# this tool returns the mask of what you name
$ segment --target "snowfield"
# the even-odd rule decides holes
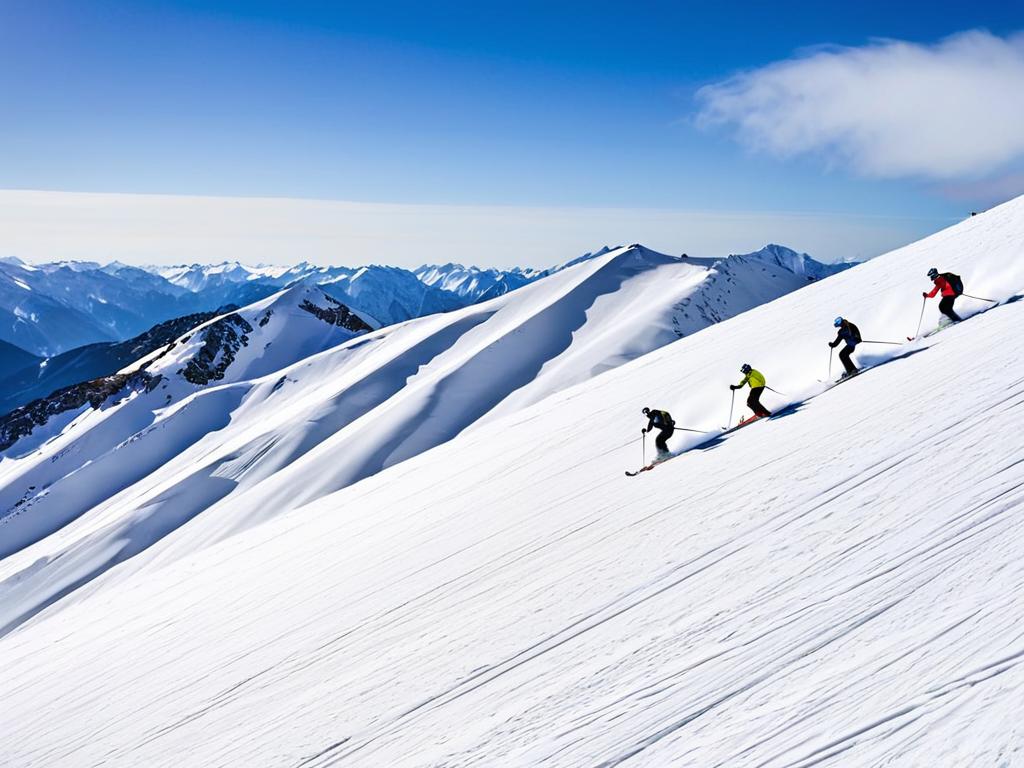
[[[834,315],[849,316],[868,339],[899,341],[915,330],[929,266],[960,273],[970,294],[1008,300],[1024,287],[1024,202],[1021,198],[921,241],[695,333],[589,380],[571,381],[548,361],[531,374],[553,385],[450,439],[452,412],[481,410],[463,370],[495,386],[520,371],[490,333],[418,363],[440,376],[405,386],[383,413],[367,411],[342,430],[323,409],[325,386],[340,404],[351,363],[370,351],[381,330],[314,356],[287,412],[292,419],[332,421],[330,437],[277,454],[279,441],[301,440],[268,403],[273,378],[252,382],[230,420],[250,425],[227,441],[209,434],[149,478],[0,563],[0,603],[12,612],[69,594],[0,638],[0,765],[547,766],[1012,766],[1024,764],[1024,445],[1024,378],[1012,368],[1023,352],[1024,301],[1011,300],[937,335],[900,346],[865,347],[859,360],[880,365],[833,390],[824,385]],[[622,474],[640,465],[641,406],[670,409],[680,425],[710,431],[673,438],[678,457],[634,479]],[[745,360],[786,396],[765,393],[764,403],[782,414],[724,437],[717,437]],[[241,483],[249,466],[263,479],[154,540],[149,526],[190,505],[201,489],[218,492],[222,482]],[[85,563],[145,540],[151,544],[78,590]],[[544,321],[579,312],[564,296],[515,311]],[[575,335],[567,351],[627,347],[610,323],[579,348]],[[432,320],[485,329],[486,304]],[[627,299],[637,309],[661,301],[661,280]],[[440,343],[429,318],[393,330]],[[355,469],[392,451],[361,481]],[[400,367],[417,345],[411,341],[392,364]],[[936,326],[934,299],[925,314],[925,328]],[[417,425],[424,397],[437,406]],[[257,454],[257,423],[269,437]],[[543,281],[496,301],[526,296]]]
[[[199,388],[177,374],[206,344],[204,333],[191,333],[167,351],[157,350],[147,372],[166,377],[158,386],[93,411],[88,405],[14,444],[0,463],[0,511],[0,636],[53,605],[58,609],[113,580],[131,579],[136,571],[179,557],[372,475],[455,437],[462,431],[516,410],[712,323],[807,284],[806,278],[747,256],[726,261],[676,259],[637,246],[611,251],[501,298],[455,312],[424,318],[359,336],[325,324],[297,306],[310,295],[327,302],[321,289],[301,284],[238,312],[251,327],[249,344],[240,348],[221,378]],[[218,367],[245,326],[229,324],[211,366]]]

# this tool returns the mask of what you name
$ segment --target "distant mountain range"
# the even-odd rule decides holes
[[[140,268],[119,263],[71,262],[28,264],[12,257],[0,259],[0,339],[38,357],[50,357],[91,343],[124,341],[143,333],[159,323],[190,314],[210,312],[227,305],[246,306],[293,284],[308,283],[325,287],[332,296],[384,326],[439,312],[449,311],[500,296],[574,264],[605,254],[608,247],[549,269],[485,269],[459,264],[425,265],[414,271],[379,265],[357,267],[321,266],[304,262],[291,266],[248,266],[236,261],[209,265],[199,264]],[[824,265],[783,246],[771,245],[751,255],[816,280],[849,265]]]
[[[496,298],[581,263],[604,257],[611,249],[603,248],[547,270],[514,268],[510,270],[484,269],[456,264],[426,265],[414,271],[385,266],[327,267],[301,263],[291,267],[249,267],[235,261],[218,264],[142,268],[81,262],[29,265],[14,259],[0,260],[0,293],[5,301],[0,346],[0,416],[55,392],[65,407],[61,389],[111,375],[230,308],[253,305],[287,287],[320,287],[337,305],[357,314],[370,327],[383,327],[427,315],[450,311]],[[765,292],[758,294],[758,280],[754,276],[744,278],[745,289],[758,297],[744,300],[750,306],[795,286],[792,281],[816,280],[852,265],[825,265],[783,246],[770,245],[754,253],[722,259],[679,259],[704,271],[714,268],[727,280],[744,265],[757,265],[790,277],[784,285],[764,274]],[[690,316],[699,328],[736,310],[703,301],[678,314],[670,331],[680,336],[691,331]],[[48,405],[40,413],[53,411]]]
[[[226,305],[245,306],[278,292],[282,288],[302,283],[325,286],[335,298],[373,318],[381,326],[466,306],[494,294],[522,285],[524,272],[516,270],[506,273],[496,270],[479,270],[488,277],[477,286],[461,283],[456,290],[421,279],[412,271],[389,266],[325,267],[303,263],[290,267],[248,267],[237,262],[209,265],[139,268],[116,263],[105,265],[89,262],[60,262],[32,265],[13,258],[0,259],[0,338],[32,355],[50,357],[88,344],[123,341],[146,331],[159,323],[189,314],[209,312]],[[437,272],[443,282],[443,270]]]
[[[193,313],[213,310],[226,304],[246,305],[275,292],[277,288],[256,283],[217,287],[197,292],[178,286],[147,270],[115,263],[104,266],[88,262],[62,262],[34,265],[8,258],[0,261],[0,340],[13,344],[32,354],[47,357],[93,343],[122,341],[144,332],[159,322]]]

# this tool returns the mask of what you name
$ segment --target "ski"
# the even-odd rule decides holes
[[[652,464],[644,467],[636,471],[625,471],[625,475],[629,477],[634,477],[638,475],[643,472],[652,470],[656,466]]]
[[[915,337],[907,337],[907,341],[914,341],[916,340],[930,337],[957,324],[958,323],[950,323],[946,325],[942,325],[932,330]]]
[[[978,300],[990,302],[990,306],[972,314],[967,317],[962,318],[961,323],[979,315],[983,314],[997,307],[1016,302],[1021,298],[1020,295],[1014,295],[1007,299],[1000,301],[981,299]],[[910,336],[906,337],[908,341],[914,341],[918,339],[929,337],[960,323],[952,322],[945,325],[941,325],[930,331],[915,337]]]
[[[859,369],[854,373],[843,376],[833,382],[833,386],[837,386],[850,380],[854,378],[864,371],[868,369],[873,366],[870,366]]]
[[[722,434],[729,434],[750,424],[760,420],[763,417],[756,416],[747,419],[740,422],[735,426],[730,428],[725,428]]]
[[[664,463],[680,454],[672,454],[663,459],[654,461],[654,462],[635,471],[625,471],[625,476],[634,477],[640,474],[640,473],[652,470],[657,466]]]

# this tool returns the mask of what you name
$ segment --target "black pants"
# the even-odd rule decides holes
[[[854,373],[858,370],[851,360],[851,355],[856,347],[847,344],[839,354],[839,358],[843,365],[848,375]]]
[[[656,438],[655,443],[659,453],[668,453],[669,451],[667,444],[667,440],[674,434],[674,427],[663,427],[660,431]]]
[[[771,416],[771,412],[766,409],[760,402],[760,397],[764,390],[764,387],[752,387],[747,400],[747,406],[752,410],[755,415],[764,417]]]
[[[955,300],[956,296],[944,296],[939,303],[939,311],[953,321],[958,322],[963,319],[953,311],[953,304]]]

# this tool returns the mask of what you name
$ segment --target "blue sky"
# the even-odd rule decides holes
[[[987,29],[981,57],[1024,27],[1021,3],[606,3],[501,3],[131,2],[6,2],[0,38],[6,65],[0,69],[0,189],[236,197],[309,198],[387,204],[652,211],[781,212],[818,217],[890,217],[904,222],[893,246],[1009,196],[1023,177],[1015,143],[997,157],[967,157],[953,169],[938,167],[927,157],[906,167],[867,157],[873,146],[840,146],[850,134],[887,130],[893,115],[866,127],[844,120],[824,135],[767,134],[738,117],[760,109],[776,126],[782,105],[764,106],[758,93],[779,91],[770,67],[789,61],[804,62],[781,86],[793,103],[807,101],[804,90],[828,65],[803,66],[823,46],[844,46],[848,60],[879,37],[920,45],[927,55],[949,35]],[[765,79],[733,85],[744,92],[727,105],[715,89],[740,74],[766,71]],[[867,241],[836,249],[831,257],[866,255]],[[543,263],[566,255],[530,249],[522,260]],[[469,252],[486,262],[486,232],[479,232]],[[642,224],[633,232],[624,213],[623,240],[645,240]],[[423,242],[442,252],[446,241],[423,231]],[[7,217],[0,232],[0,249],[13,249],[1,236],[19,224]],[[861,87],[879,89],[873,63]],[[1016,61],[1009,62],[1008,83],[1016,83]],[[687,249],[687,231],[680,231],[677,247]],[[951,105],[925,104],[940,114]],[[740,230],[737,245],[755,234]]]

